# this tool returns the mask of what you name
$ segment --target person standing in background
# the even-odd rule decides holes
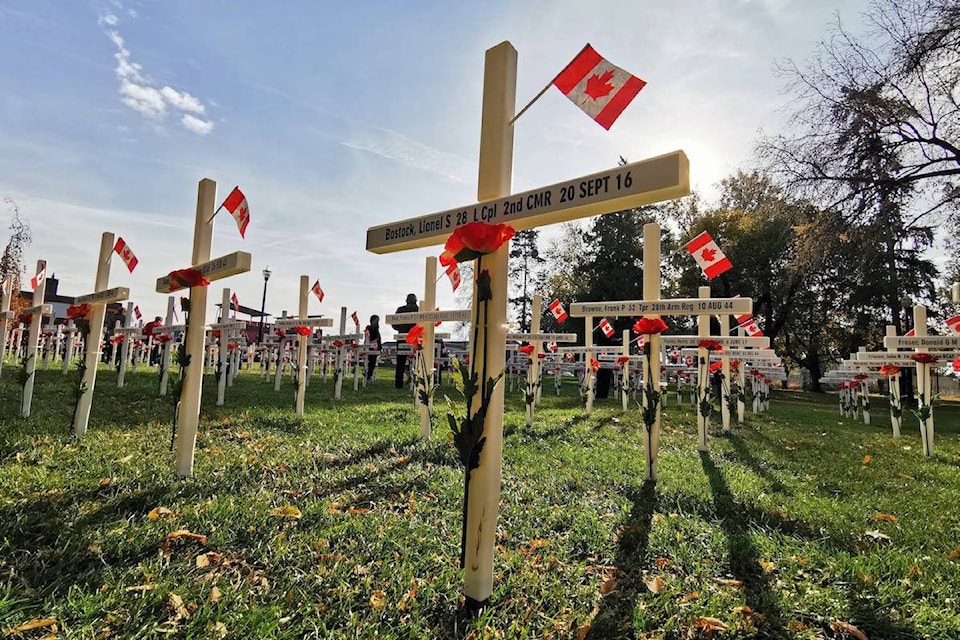
[[[398,343],[397,348],[395,378],[395,387],[398,389],[404,389],[404,375],[407,369],[407,356],[399,354],[400,346]],[[410,313],[418,311],[417,297],[414,293],[410,293],[406,298],[406,304],[398,307],[395,313]],[[411,330],[415,325],[412,323],[406,324],[391,325],[397,332],[405,334]]]
[[[371,315],[369,325],[365,327],[364,332],[368,349],[368,357],[366,373],[366,378],[368,382],[373,379],[375,374],[378,358],[382,342],[379,325],[379,315]]]

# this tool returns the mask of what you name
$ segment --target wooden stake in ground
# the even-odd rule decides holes
[[[311,294],[310,276],[301,274],[300,279],[298,306],[298,317],[293,319],[284,319],[277,322],[277,328],[286,331],[298,326],[313,328],[320,327],[332,327],[333,323],[332,318],[309,318],[309,298]],[[302,416],[304,412],[307,371],[307,346],[311,336],[297,335],[297,353],[296,357],[297,377],[297,388],[295,406],[296,415]]]
[[[34,386],[38,345],[42,316],[53,312],[51,305],[43,303],[45,289],[46,277],[44,276],[38,283],[33,293],[33,306],[22,311],[25,315],[29,313],[32,317],[29,327],[28,339],[25,356],[24,371],[26,378],[23,384],[21,400],[21,416],[25,418],[30,417]],[[36,274],[45,273],[46,261],[38,260]]]
[[[517,53],[507,41],[487,51],[485,61],[478,188],[479,203],[370,228],[367,232],[367,249],[378,254],[444,243],[454,229],[470,222],[506,223],[519,230],[630,208],[689,195],[689,172],[687,158],[681,151],[518,194],[509,195],[511,188],[513,129],[509,124],[515,105]],[[466,604],[472,608],[483,607],[493,592],[493,556],[499,508],[502,442],[503,385],[495,385],[482,430],[485,441],[477,468],[472,470],[467,511],[466,560],[464,564]],[[493,298],[483,302],[487,310],[477,333],[484,337],[471,346],[471,366],[495,376],[505,365],[507,272],[509,244],[505,243],[496,252],[482,256],[482,267],[488,271]],[[475,286],[473,307],[475,321],[479,308]]]
[[[177,428],[175,444],[175,464],[177,473],[185,478],[192,475],[196,434],[199,422],[201,390],[203,370],[207,298],[207,286],[192,286],[190,290],[190,311],[187,315],[186,328],[186,354],[191,365],[185,368],[181,395],[177,411]],[[216,182],[204,178],[199,184],[190,267],[196,270],[210,282],[250,270],[251,256],[248,252],[237,252],[210,260],[216,193]],[[158,278],[156,285],[156,292],[167,294],[185,288],[172,280],[169,275]]]
[[[93,293],[75,298],[75,304],[90,304],[89,323],[89,331],[86,341],[85,368],[82,383],[86,389],[79,399],[74,419],[74,433],[81,437],[87,430],[100,357],[106,306],[109,303],[126,301],[129,297],[129,289],[122,287],[107,289],[109,284],[110,264],[114,246],[114,233],[104,232],[101,237],[101,243],[99,252]]]

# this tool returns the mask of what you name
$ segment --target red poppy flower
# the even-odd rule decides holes
[[[889,364],[885,364],[881,366],[879,371],[879,375],[886,377],[896,375],[900,373],[900,367],[897,365]]]
[[[935,355],[928,353],[916,353],[911,356],[912,360],[919,363],[926,364],[931,364],[936,363],[938,359]]]
[[[91,306],[85,303],[83,304],[76,304],[68,306],[66,313],[68,319],[77,319],[84,318],[91,312]]]
[[[717,361],[709,364],[709,373],[716,373],[722,370],[722,361]]]
[[[411,330],[407,332],[405,340],[407,344],[414,345],[418,344],[422,344],[422,335],[424,332],[424,326],[420,325],[415,325]]]
[[[722,351],[722,345],[718,341],[711,339],[707,339],[703,340],[699,340],[698,347],[707,349],[708,351],[717,352]]]
[[[863,380],[867,378],[868,376],[867,374],[860,372],[862,373],[857,373],[854,377],[854,379],[859,380]]]
[[[168,342],[172,339],[172,335],[168,334],[160,334],[158,335],[154,335],[153,338],[154,342],[162,344]]]
[[[629,362],[629,356],[624,356],[622,355],[617,358],[616,362],[616,366],[621,366],[626,363]]]
[[[112,337],[111,338],[111,343],[115,345],[119,345],[124,340],[124,336],[121,334],[119,334]]]
[[[235,350],[238,348],[238,344],[235,342],[229,342],[227,345],[228,350]]]
[[[215,338],[219,338],[221,334],[221,330],[219,329],[216,329],[212,330],[212,336]]]
[[[729,364],[731,371],[738,370],[739,370],[741,363],[739,360],[731,360]]]
[[[518,350],[528,356],[530,356],[533,352],[535,347],[531,344],[520,346]]]
[[[600,365],[599,361],[591,357],[589,362],[591,370],[595,372],[599,370],[600,366]]]
[[[294,326],[294,330],[298,335],[303,336],[308,336],[313,332],[310,328],[306,326]]]
[[[332,346],[339,349],[340,348],[344,346],[344,342],[341,340],[337,339],[332,342]]]
[[[652,318],[648,317],[642,317],[637,320],[633,327],[633,332],[642,335],[648,335],[659,334],[669,328],[661,318],[657,317]]]
[[[469,261],[494,252],[515,235],[515,230],[508,224],[492,224],[484,222],[472,222],[455,229],[446,242],[444,249],[439,259],[441,265],[445,267],[458,263]]]
[[[952,361],[952,368],[954,372],[960,373],[960,357],[957,358]]]
[[[31,324],[33,320],[33,314],[26,314],[22,313],[17,315],[16,320],[17,323],[27,324]]]
[[[284,330],[280,329],[276,329],[275,334],[277,336],[281,338],[282,338],[286,337],[286,333]]]
[[[181,288],[195,287],[200,286],[206,286],[211,283],[195,268],[188,268],[171,271],[168,276],[171,280]]]

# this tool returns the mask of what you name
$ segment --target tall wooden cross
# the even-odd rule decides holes
[[[52,306],[43,302],[45,293],[46,276],[38,282],[33,293],[33,306],[21,312],[32,316],[29,328],[28,339],[25,356],[26,361],[24,365],[26,378],[22,391],[21,404],[21,417],[30,417],[35,378],[37,353],[42,316],[53,313]],[[46,261],[38,260],[36,273],[45,272],[46,266]]]
[[[228,367],[228,363],[231,357],[230,351],[228,346],[231,341],[231,332],[242,331],[246,326],[245,322],[229,319],[229,310],[231,302],[231,289],[226,287],[222,289],[221,316],[220,321],[209,326],[215,331],[219,331],[217,342],[217,363],[216,367],[217,377],[217,406],[222,406],[225,401],[225,393],[227,385],[228,369],[233,367]]]
[[[129,289],[125,287],[107,288],[109,284],[110,266],[114,245],[114,233],[104,232],[101,237],[101,243],[99,252],[93,293],[77,297],[74,304],[91,304],[89,316],[89,332],[85,342],[86,351],[85,358],[86,368],[83,375],[84,392],[80,397],[73,425],[75,434],[79,436],[84,434],[87,430],[100,357],[100,352],[106,308],[107,303],[126,301],[129,296]]]
[[[195,444],[199,420],[203,369],[207,298],[207,286],[190,287],[190,311],[187,315],[185,347],[190,363],[184,371],[182,391],[177,411],[177,429],[175,445],[175,459],[176,471],[180,476],[187,477],[192,475]],[[210,260],[216,193],[216,181],[204,178],[199,183],[190,266],[198,271],[210,282],[249,271],[251,262],[251,254],[247,252],[235,252]],[[181,285],[167,275],[156,279],[156,289],[158,293],[168,294],[183,289]]]
[[[310,276],[301,274],[299,292],[298,315],[295,319],[277,320],[276,328],[286,330],[298,326],[303,326],[311,328],[320,327],[333,327],[333,318],[310,318],[308,312],[309,300],[311,293]],[[298,416],[302,416],[304,412],[305,395],[307,375],[307,347],[310,336],[297,335],[297,386],[295,410]]]
[[[599,214],[618,211],[689,195],[689,166],[685,154],[680,151],[511,196],[513,129],[510,123],[515,111],[517,52],[508,41],[486,51],[484,72],[477,203],[371,228],[367,230],[367,250],[378,254],[443,244],[454,229],[474,220],[510,224],[518,231]],[[486,439],[477,468],[471,470],[468,508],[465,570],[465,594],[470,607],[479,607],[489,600],[493,590],[493,557],[500,493],[504,386],[496,385],[482,431]],[[487,302],[478,342],[471,344],[471,363],[495,374],[505,367],[508,243],[483,259],[483,268],[489,272],[494,297]],[[475,286],[473,296],[473,322],[481,321]]]

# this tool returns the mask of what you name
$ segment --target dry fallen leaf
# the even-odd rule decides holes
[[[661,576],[657,576],[650,579],[645,579],[644,582],[649,591],[655,594],[659,594],[663,587],[665,582]]]
[[[737,587],[738,588],[743,586],[743,580],[718,578],[714,580],[719,584],[727,586]]]
[[[863,458],[862,464],[865,465],[869,464],[872,460],[872,456],[870,455],[865,455]]]
[[[376,589],[371,596],[370,601],[370,606],[374,609],[380,609],[384,607],[386,603],[386,598],[384,593],[381,589]]]
[[[763,560],[759,560],[759,564],[761,568],[764,573],[769,573],[775,568],[775,564],[772,562]]]
[[[216,637],[221,639],[226,637],[228,635],[228,631],[226,625],[222,622],[217,622],[211,626],[210,630],[212,634]]]
[[[738,606],[733,609],[733,613],[736,615],[750,616],[753,615],[753,611],[751,607],[747,605],[742,606]]]
[[[577,640],[585,640],[590,631],[592,627],[591,623],[586,623],[579,627],[577,635]]]
[[[838,631],[842,631],[846,633],[857,640],[868,640],[868,637],[854,625],[843,621],[837,621],[831,624],[831,626],[835,632]]]
[[[172,532],[167,535],[166,540],[167,543],[174,540],[184,540],[195,541],[202,545],[207,544],[207,539],[206,535],[198,534],[193,533],[186,529],[180,529]]]
[[[217,602],[222,596],[221,592],[218,587],[215,586],[211,588],[208,598],[209,602]]]
[[[960,558],[960,546],[958,546],[946,554],[949,559],[954,560]]]
[[[36,619],[22,624],[5,632],[4,635],[8,636],[22,633],[30,630],[47,627],[52,627],[51,631],[52,635],[56,633],[56,622],[55,618],[43,618],[41,619]]]
[[[882,513],[876,513],[873,520],[894,523],[898,522],[898,517],[894,515]]]
[[[694,600],[700,597],[700,591],[692,591],[684,596],[681,600],[681,604],[685,604]]]
[[[147,518],[152,521],[158,520],[162,516],[172,516],[173,512],[167,507],[160,506],[154,508],[147,514]]]
[[[727,630],[728,626],[719,619],[711,617],[700,617],[694,622],[694,626],[699,629],[710,632],[715,631]]]
[[[112,482],[112,478],[108,477],[106,477],[100,480],[100,487],[108,487]]]
[[[173,592],[168,592],[168,606],[174,611],[174,620],[187,619],[190,617],[190,613],[184,604],[182,598]]]
[[[611,577],[604,581],[600,586],[601,594],[606,595],[615,589],[617,585],[617,581],[616,577]]]
[[[351,507],[348,509],[348,513],[352,515],[361,515],[369,513],[371,511],[369,508]]]
[[[212,564],[218,564],[222,558],[221,554],[212,551],[196,556],[196,566],[199,568],[204,568],[209,566]]]
[[[285,517],[295,519],[299,519],[302,515],[300,510],[296,507],[291,505],[287,505],[280,507],[276,507],[270,510],[269,515],[277,517]]]

